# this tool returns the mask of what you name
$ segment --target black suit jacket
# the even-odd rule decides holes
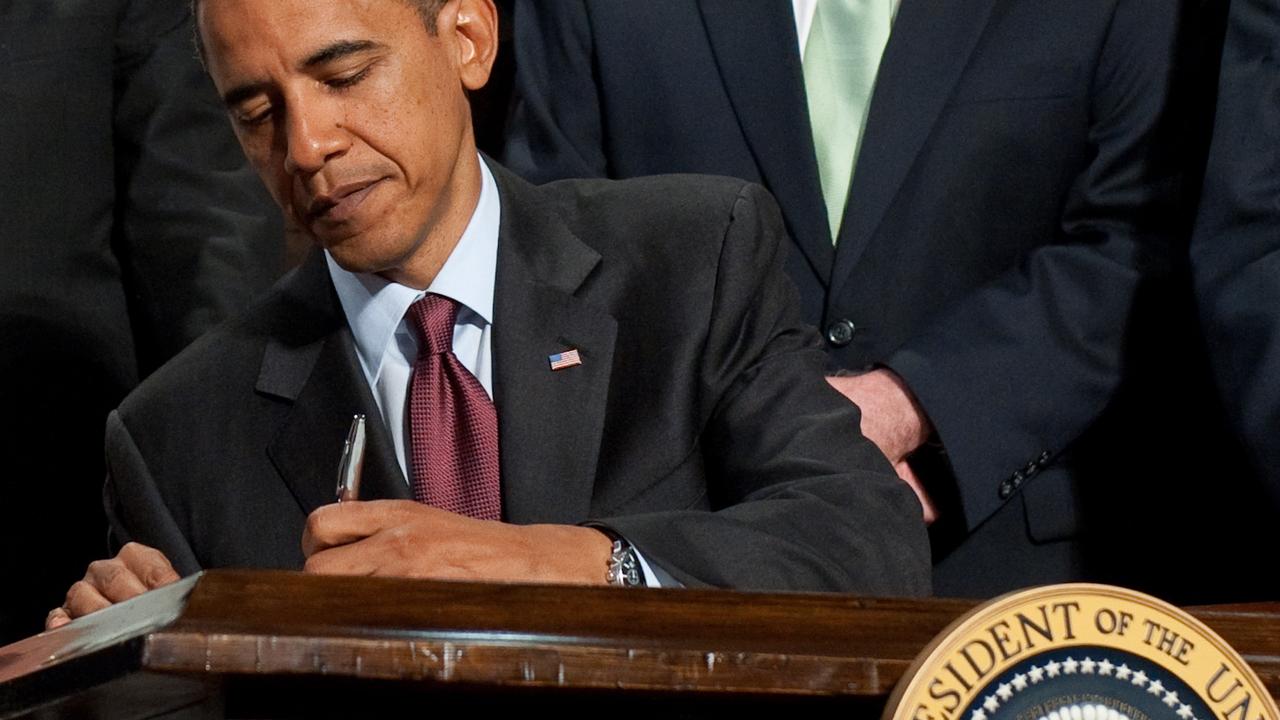
[[[1128,333],[1137,296],[1168,262],[1179,176],[1170,117],[1179,9],[1165,0],[1112,0],[1084,3],[1032,0],[902,1],[880,70],[839,236],[834,249],[822,205],[791,3],[785,1],[685,0],[658,4],[593,2],[525,3],[516,6],[517,105],[505,159],[530,179],[685,171],[723,173],[762,182],[777,196],[796,248],[787,267],[799,288],[805,319],[827,330],[831,367],[857,370],[884,363],[906,379],[938,431],[945,456],[927,450],[916,459],[954,527],[936,527],[937,589],[948,594],[988,595],[1021,585],[1086,575],[1075,539],[1082,523],[1080,495],[1125,481],[1081,440],[1116,400],[1129,360]],[[1086,464],[1104,465],[1095,480],[1080,481]],[[856,329],[847,339],[835,332],[842,323]]]
[[[9,0],[0,4],[0,197],[4,210],[0,240],[0,454],[5,460],[0,499],[0,576],[22,580],[23,591],[0,596],[0,643],[38,631],[48,610],[61,603],[67,588],[105,548],[105,519],[100,508],[104,419],[139,379],[201,333],[244,307],[279,275],[282,246],[278,215],[236,144],[218,99],[195,57],[187,4],[168,0]]]
[[[1222,65],[1213,141],[1191,256],[1205,334],[1212,350],[1218,385],[1234,427],[1243,441],[1250,472],[1267,488],[1273,513],[1280,513],[1280,348],[1280,216],[1280,5],[1274,0],[1232,0]]]
[[[685,584],[754,588],[852,590],[880,594],[915,594],[928,591],[928,551],[917,505],[870,443],[857,435],[857,412],[824,384],[818,338],[800,322],[794,292],[781,270],[782,223],[772,202],[760,187],[723,179],[658,178],[627,182],[570,182],[535,188],[495,167],[502,203],[493,335],[495,401],[499,418],[504,518],[513,523],[606,523],[621,532],[648,558]],[[319,253],[243,319],[206,337],[149,379],[111,417],[108,428],[108,506],[119,540],[135,539],[162,548],[183,572],[219,566],[301,567],[300,539],[307,514],[332,500],[334,471],[352,412],[379,417],[323,261]],[[374,422],[363,497],[409,497],[384,427]],[[582,366],[552,373],[546,357],[569,347],[580,349]]]

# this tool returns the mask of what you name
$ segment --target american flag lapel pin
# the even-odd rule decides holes
[[[557,371],[581,365],[582,363],[578,349],[574,348],[559,353],[548,355],[550,370]]]

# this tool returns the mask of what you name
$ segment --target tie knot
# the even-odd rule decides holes
[[[458,308],[454,301],[444,296],[429,294],[410,305],[408,314],[423,346],[420,354],[437,354],[452,351],[453,332]]]

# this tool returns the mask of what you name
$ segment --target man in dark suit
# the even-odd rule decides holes
[[[236,146],[210,86],[190,48],[191,23],[186,4],[169,0],[10,0],[0,4],[0,196],[5,210],[0,234],[0,448],[4,471],[0,486],[0,577],[23,579],[24,593],[6,592],[0,598],[0,644],[34,632],[87,562],[103,552],[106,524],[101,505],[103,426],[107,413],[147,374],[207,329],[243,308],[279,275],[281,246],[279,220]]]
[[[211,334],[144,383],[108,421],[109,507],[118,540],[130,541],[114,560],[96,563],[49,620],[52,626],[160,583],[199,568],[220,566],[299,567],[324,572],[603,584],[620,555],[635,554],[657,579],[679,584],[917,594],[928,590],[927,550],[918,507],[870,443],[856,434],[857,413],[824,383],[818,339],[803,325],[781,264],[782,222],[766,192],[742,181],[685,178],[559,184],[537,190],[476,154],[466,95],[486,82],[496,43],[495,10],[488,0],[353,3],[342,0],[201,0],[197,16],[210,70],[246,153],[285,212],[324,248],[241,320]],[[361,496],[368,501],[333,505],[332,475],[353,412],[374,418]],[[484,494],[482,465],[499,463],[500,513],[446,511],[432,493]],[[458,373],[443,381],[454,397],[441,408],[421,399],[440,363]],[[460,428],[475,428],[455,453],[429,445]],[[430,309],[452,305],[458,313],[433,326]],[[485,433],[481,419],[496,408],[496,433]],[[554,357],[568,350],[577,361],[557,368]]]
[[[625,177],[675,171],[720,173],[762,182],[777,196],[795,247],[787,266],[800,291],[804,317],[824,331],[835,386],[862,408],[862,427],[940,518],[933,527],[936,591],[982,597],[1027,584],[1094,576],[1080,542],[1086,501],[1116,502],[1116,488],[1133,487],[1128,454],[1147,459],[1128,441],[1108,455],[1097,448],[1095,428],[1117,409],[1132,350],[1126,339],[1142,292],[1168,263],[1168,245],[1177,228],[1178,155],[1171,129],[1179,9],[1159,0],[1113,0],[1085,4],[1032,0],[845,2],[690,0],[662,3],[522,3],[516,7],[517,106],[504,159],[532,181],[585,176]],[[864,93],[851,98],[829,96],[843,73]]]
[[[1280,512],[1280,385],[1276,381],[1280,367],[1280,324],[1276,321],[1280,300],[1280,144],[1280,5],[1274,0],[1232,0],[1222,63],[1213,141],[1191,253],[1203,326],[1212,354],[1220,392],[1234,427],[1242,440],[1250,474],[1265,485],[1273,509]]]

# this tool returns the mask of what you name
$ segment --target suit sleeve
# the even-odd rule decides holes
[[[891,355],[885,363],[905,379],[936,428],[957,482],[965,527],[972,530],[998,509],[1024,479],[1044,468],[1096,420],[1114,396],[1126,368],[1126,341],[1137,293],[1168,263],[1171,240],[1178,231],[1179,155],[1171,129],[1175,114],[1169,111],[1178,28],[1177,6],[1157,0],[1122,0],[1117,5],[1094,69],[1087,136],[1093,155],[1075,178],[1063,206],[1057,237],[1027,242],[1033,249],[1019,266],[962,299]]]
[[[113,411],[107,420],[106,435],[107,479],[104,489],[104,503],[109,525],[109,545],[113,554],[128,542],[137,542],[160,550],[184,577],[201,569],[193,551],[171,516],[145,462],[118,412]]]
[[[1228,32],[1221,68],[1215,129],[1191,255],[1202,321],[1223,402],[1245,446],[1247,458],[1259,477],[1265,478],[1276,507],[1280,507],[1280,443],[1275,436],[1280,424],[1280,385],[1276,381],[1280,368],[1280,7],[1275,0],[1234,0],[1230,7]]]
[[[114,247],[124,267],[136,342],[144,374],[218,322],[237,312],[280,274],[283,255],[283,235],[278,213],[240,150],[214,90],[195,54],[188,4],[157,0],[134,0],[128,4],[116,37],[114,145],[119,191]]]
[[[656,513],[599,520],[623,534],[643,555],[685,585],[761,589],[842,591],[878,595],[920,595],[929,592],[929,552],[919,505],[911,491],[895,477],[879,450],[859,434],[858,410],[831,389],[824,380],[825,357],[815,332],[800,319],[796,291],[782,269],[784,228],[776,206],[763,189],[749,184],[737,198],[723,239],[700,372],[704,406],[711,408],[701,440],[711,510]]]
[[[515,2],[514,26],[515,82],[512,114],[502,160],[504,164],[531,182],[540,183],[564,178],[608,176],[608,164],[603,153],[603,134],[596,80],[593,73],[593,43],[588,10],[581,0],[547,3]]]

